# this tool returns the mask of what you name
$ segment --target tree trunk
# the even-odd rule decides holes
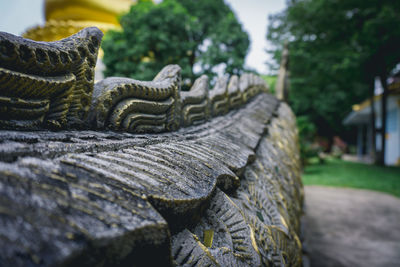
[[[196,52],[194,49],[191,53],[191,54],[189,58],[189,62],[191,70],[191,75],[192,75],[191,79],[195,78],[194,77],[194,70],[193,70],[196,58]],[[194,82],[193,80],[192,83]]]
[[[385,163],[385,155],[386,135],[386,128],[387,108],[387,100],[388,92],[387,79],[386,75],[381,75],[380,78],[383,89],[383,91],[381,101],[381,148],[381,152],[379,155],[378,164],[380,165],[384,165]]]
[[[288,42],[285,42],[282,52],[280,67],[277,82],[275,88],[275,94],[278,99],[283,101],[287,101],[288,99],[288,73],[289,55]]]
[[[371,79],[368,84],[369,84],[370,90],[371,111],[370,119],[371,127],[371,147],[370,154],[372,161],[375,164],[377,162],[376,153],[376,121],[374,97],[374,81],[375,80]]]

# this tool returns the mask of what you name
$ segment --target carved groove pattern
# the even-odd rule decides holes
[[[208,85],[208,77],[204,75],[195,81],[189,92],[181,92],[182,110],[182,124],[185,126],[189,126],[193,124],[198,124],[203,122],[209,118],[209,112]]]
[[[180,91],[180,67],[175,65],[169,65],[162,70],[152,82],[143,82],[127,78],[111,77],[96,83],[88,123],[100,129],[105,127],[115,130],[122,130],[135,133],[173,131],[182,126],[187,127],[191,125],[197,125],[209,120],[211,116],[217,116],[225,114],[231,109],[237,108],[260,92],[268,90],[265,83],[261,78],[254,75],[246,74],[241,76],[241,86],[239,89],[239,81],[237,76],[232,76],[229,88],[235,88],[231,95],[227,95],[227,77],[221,78],[213,90],[208,90],[208,78],[204,75],[196,80],[189,91]]]
[[[301,204],[303,196],[300,178],[300,169],[297,143],[292,141],[297,139],[294,116],[285,104],[281,104],[278,111],[279,119],[272,120],[267,130],[269,134],[261,139],[257,146],[255,160],[245,168],[240,185],[233,197],[229,197],[219,189],[212,199],[209,207],[198,224],[194,227],[183,231],[172,238],[172,244],[173,250],[179,250],[181,254],[173,254],[178,266],[196,266],[180,261],[182,252],[191,263],[203,260],[207,257],[215,264],[211,266],[301,266],[301,243],[298,236],[299,230],[299,217],[301,213]],[[185,238],[182,234],[189,232],[198,239],[203,236],[204,231],[211,229],[214,231],[213,245],[208,249],[204,244],[193,242],[180,248]]]
[[[86,28],[78,33],[60,41],[47,43],[28,40],[0,31],[0,97],[10,98],[5,100],[7,108],[3,114],[6,118],[9,114],[14,116],[12,120],[0,119],[0,128],[30,128],[34,126],[46,126],[60,128],[69,125],[81,125],[86,118],[93,90],[94,76],[94,69],[101,40],[103,34],[96,28]],[[26,109],[26,113],[30,112],[30,103],[36,101],[47,101],[49,105],[48,109],[43,108],[39,110],[35,108],[36,116],[26,117],[13,114],[14,109]],[[16,107],[14,99],[19,99],[19,103]]]
[[[127,78],[108,78],[98,82],[95,86],[91,109],[89,117],[89,122],[99,128],[108,127],[115,130],[126,130],[132,132],[156,132],[176,130],[178,125],[177,107],[179,100],[180,72],[180,67],[176,65],[171,65],[164,68],[152,82],[142,82]]]
[[[260,260],[254,240],[254,234],[239,209],[228,196],[221,191],[217,189],[216,195],[212,200],[205,214],[193,231],[196,237],[202,236],[203,229],[211,229],[215,232],[212,247],[208,248],[198,243],[191,243],[192,247],[186,245],[183,251],[191,251],[192,255],[187,255],[187,258],[192,258],[195,262],[199,250],[205,251],[199,255],[204,254],[211,258],[211,261],[215,262],[220,266],[260,266]],[[182,246],[183,239],[178,235],[173,240],[173,248]],[[179,266],[183,265],[181,261],[179,255],[173,255],[176,256],[175,260]]]
[[[223,115],[227,113],[229,110],[229,101],[227,89],[228,81],[229,77],[230,76],[226,75],[222,77],[221,77],[217,80],[216,84],[212,90],[209,93],[211,105],[211,112],[213,116]]]
[[[240,78],[234,75],[228,81],[228,77],[221,78],[209,95],[208,78],[204,76],[197,78],[189,92],[181,92],[180,66],[174,65],[167,66],[150,82],[143,82],[131,79],[113,77],[97,82],[93,89],[95,67],[102,34],[97,28],[86,28],[78,33],[61,41],[45,43],[33,41],[2,32],[0,36],[0,96],[4,105],[2,109],[4,118],[0,118],[0,128],[61,128],[70,127],[120,130],[138,133],[148,133],[174,131],[181,127],[204,123],[212,116],[225,115],[229,110],[237,108],[262,91],[266,91],[267,87],[261,78],[251,74],[243,74]],[[25,109],[30,112],[30,116],[21,116]],[[42,101],[42,105],[37,106],[38,101]]]
[[[235,75],[233,75],[230,79],[228,84],[228,88],[229,102],[230,108],[235,108],[239,107],[242,103],[242,97],[239,86],[239,77]]]
[[[53,43],[38,43],[0,32],[0,127],[32,129],[73,126],[97,130],[30,131],[0,130],[0,263],[13,266],[98,266],[130,266],[134,264],[151,266],[301,266],[301,244],[298,237],[303,196],[295,119],[288,106],[266,92],[267,88],[261,78],[251,74],[220,78],[214,88],[209,91],[207,77],[199,77],[188,92],[180,92],[180,67],[175,65],[166,66],[150,83],[126,78],[108,78],[97,83],[93,91],[93,70],[101,37],[98,30],[90,27],[69,38]],[[157,132],[151,135],[131,134]],[[98,131],[110,129],[119,131]]]

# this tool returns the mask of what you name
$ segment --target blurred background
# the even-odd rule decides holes
[[[72,19],[85,21],[94,19],[95,25],[105,27],[104,22],[111,21],[105,17],[104,13],[98,13],[91,17],[87,13],[78,19],[76,15],[76,9],[71,9],[67,13],[63,2],[67,2],[78,5],[90,7],[93,10],[93,2],[104,3],[113,17],[112,24],[116,24],[119,13],[127,12],[131,3],[137,2],[131,0],[123,1],[61,1],[29,0],[12,0],[14,1],[0,0],[0,31],[4,31],[18,35],[22,35],[32,28],[45,25],[45,21],[55,19],[72,20]],[[245,60],[245,64],[248,68],[256,70],[261,73],[268,73],[268,67],[265,63],[273,58],[264,50],[269,47],[269,42],[265,39],[268,20],[268,15],[283,10],[285,6],[285,0],[252,0],[248,1],[234,0],[228,0],[224,2],[229,5],[231,9],[235,14],[238,20],[242,25],[244,30],[248,33],[250,41],[249,49]],[[44,35],[36,36],[37,39],[58,39],[65,36],[56,36],[61,32],[59,28],[57,33]],[[65,13],[62,17],[52,13],[59,13]],[[161,0],[154,0],[155,4],[161,2]],[[52,11],[58,8],[58,11]],[[46,9],[48,14],[46,16]]]

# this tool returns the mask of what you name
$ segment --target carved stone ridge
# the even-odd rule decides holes
[[[295,118],[289,107],[267,92],[267,87],[260,77],[250,74],[220,78],[213,89],[209,90],[207,76],[199,77],[188,92],[180,91],[181,79],[179,65],[167,65],[151,82],[116,77],[104,79],[93,85],[93,70],[102,35],[96,28],[88,28],[71,37],[52,43],[36,42],[0,32],[0,265],[13,266],[301,266],[300,217],[302,213],[303,190],[300,176],[301,172]]]

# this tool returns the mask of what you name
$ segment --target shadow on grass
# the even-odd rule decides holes
[[[304,174],[308,175],[312,175],[321,174],[322,170],[318,169],[311,169],[307,168],[304,170]]]

